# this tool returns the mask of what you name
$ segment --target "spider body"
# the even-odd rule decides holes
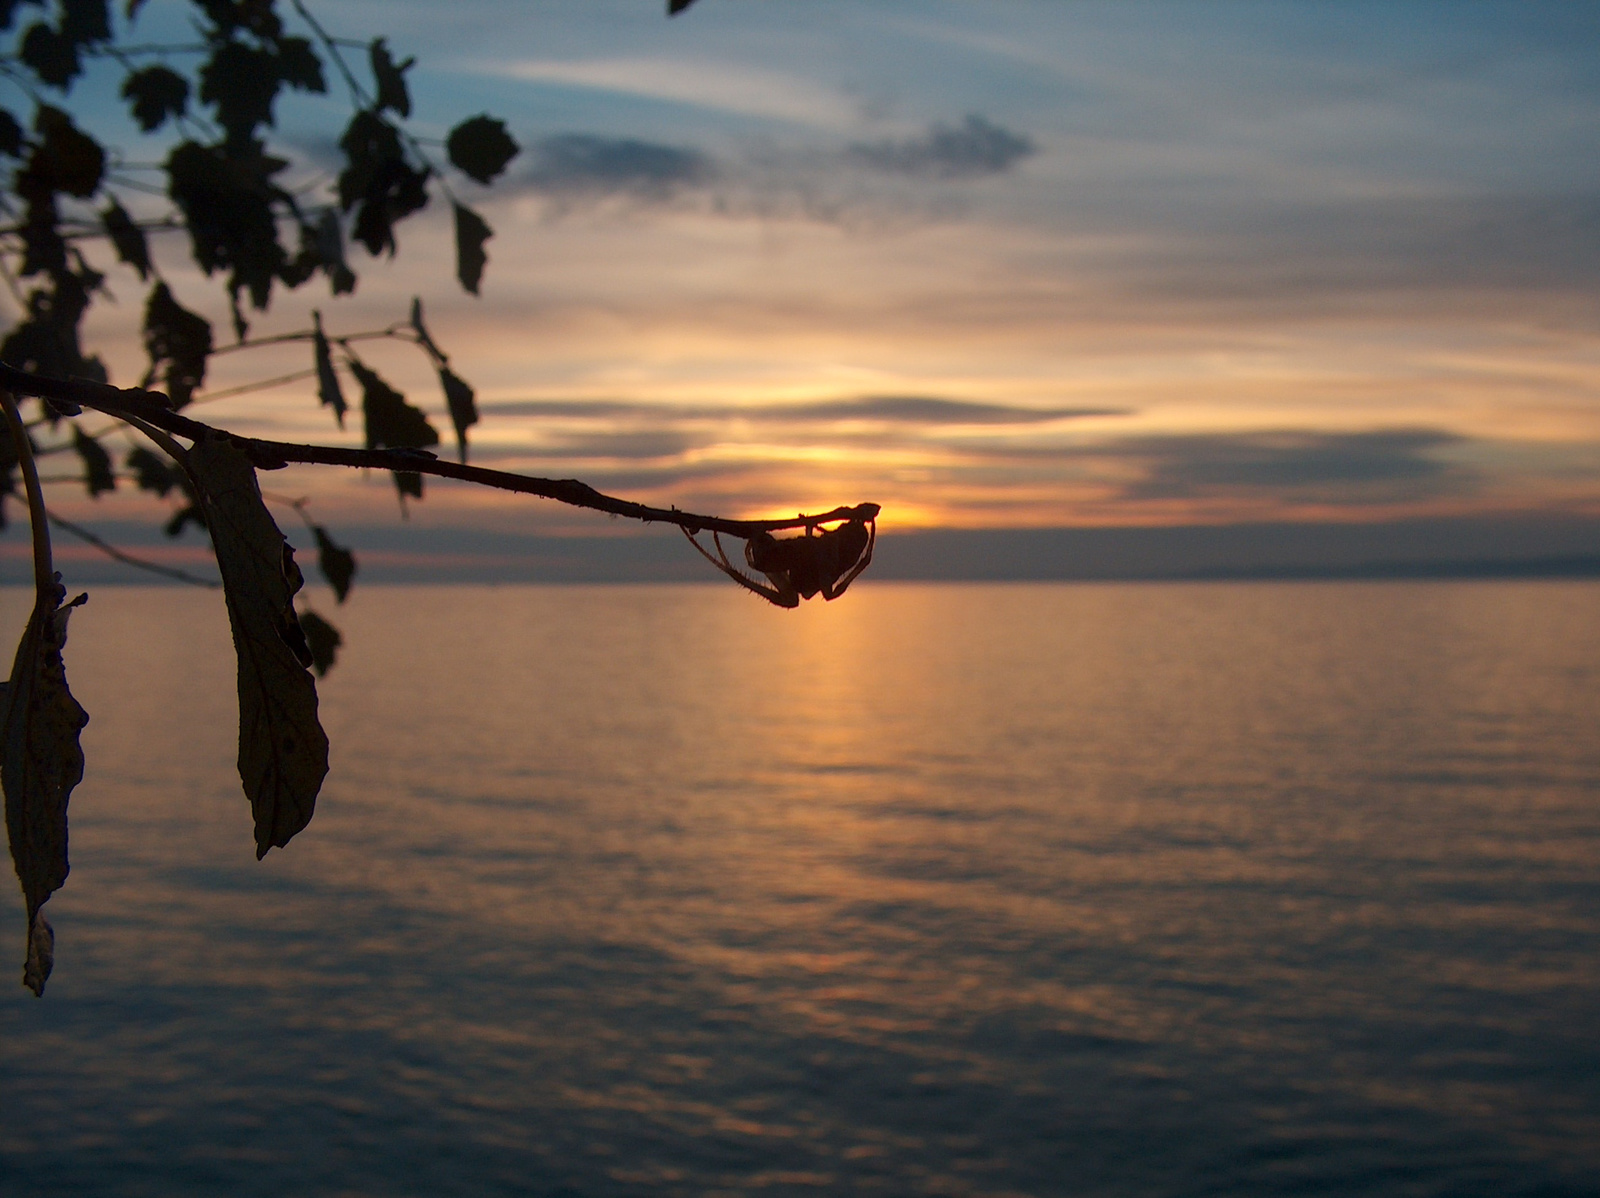
[[[744,557],[749,567],[767,579],[766,585],[740,570],[729,561],[715,532],[716,556],[709,553],[685,530],[701,554],[740,584],[781,607],[792,608],[820,593],[827,600],[836,599],[869,564],[875,539],[875,521],[849,520],[832,529],[807,528],[804,535],[781,539],[761,530],[748,537]]]

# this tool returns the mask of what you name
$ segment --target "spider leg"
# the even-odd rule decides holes
[[[875,520],[867,521],[868,540],[859,558],[833,585],[824,585],[822,590],[825,600],[830,601],[842,595],[852,581],[862,573],[871,562],[875,539]]]
[[[713,530],[713,536],[717,552],[715,557],[701,545],[695,534],[685,527],[682,532],[698,552],[715,567],[742,586],[766,599],[775,605],[788,608],[798,607],[798,596],[787,595],[775,588],[764,585],[747,576],[730,562],[721,544],[719,535]]]

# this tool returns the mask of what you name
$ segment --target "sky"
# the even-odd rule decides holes
[[[502,117],[524,150],[492,189],[451,180],[496,230],[480,298],[455,287],[447,203],[404,225],[394,261],[356,257],[357,295],[335,302],[321,280],[275,301],[254,335],[303,329],[314,306],[334,332],[391,324],[421,295],[433,334],[479,394],[474,461],[540,475],[574,477],[634,500],[741,517],[878,501],[891,532],[1596,520],[1600,506],[1600,7],[1576,3],[989,0],[704,0],[669,22],[655,0],[324,0],[313,8],[334,32],[419,58],[410,76],[420,132],[436,136],[481,110]],[[416,529],[608,536],[627,531],[553,506],[440,484],[411,513]],[[307,380],[216,401],[204,417],[241,431],[345,444]],[[384,477],[291,471],[266,481],[351,527],[396,525],[396,498]],[[280,129],[303,185],[330,178],[347,105],[333,94],[280,103]],[[97,310],[89,337],[124,383],[143,374],[137,282],[112,277],[120,302]],[[375,345],[366,358],[448,429],[427,363],[409,346]],[[308,367],[300,348],[219,356],[211,391]],[[136,159],[158,160],[116,115],[111,74],[77,93]],[[228,326],[216,289],[182,268],[183,244],[161,245],[184,302]],[[82,519],[137,517],[145,500],[61,498]],[[176,0],[152,0],[139,21],[154,34],[186,12]]]

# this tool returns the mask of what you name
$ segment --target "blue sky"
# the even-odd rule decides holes
[[[362,262],[356,297],[334,304],[318,282],[277,302],[256,332],[301,328],[314,305],[340,330],[390,323],[422,294],[436,335],[480,393],[479,461],[589,482],[646,501],[745,516],[877,499],[888,527],[1018,528],[1600,513],[1600,8],[1572,3],[1086,3],[1067,0],[707,0],[669,23],[654,0],[459,0],[449,3],[317,3],[314,11],[342,36],[386,35],[397,56],[415,55],[419,127],[436,135],[479,110],[503,116],[525,150],[494,190],[453,182],[497,230],[481,299],[454,289],[446,205],[410,224],[395,262]],[[339,441],[306,383],[217,403],[209,415],[241,429]],[[592,523],[451,487],[435,487],[416,520],[555,532]],[[346,106],[335,96],[282,104],[280,125],[306,184],[325,175]],[[282,479],[347,522],[393,519],[386,481],[322,475]],[[93,331],[124,381],[142,372],[131,301],[98,315]],[[424,364],[397,347],[373,361],[417,401],[443,410]],[[213,389],[298,368],[292,353],[219,358]],[[192,275],[183,296],[225,326],[225,307]],[[157,32],[188,6],[151,0],[140,23]],[[107,516],[112,499],[74,509]],[[113,74],[83,96],[111,94]]]

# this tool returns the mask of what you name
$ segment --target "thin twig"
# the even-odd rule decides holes
[[[31,442],[22,424],[16,401],[10,390],[0,390],[0,402],[23,476],[29,509],[36,594],[36,604],[48,603],[52,611],[58,604],[49,533],[42,490],[33,456]]]
[[[50,522],[123,564],[172,578],[185,583],[209,589],[220,589],[220,581],[203,579],[176,568],[166,566],[136,557],[108,543],[89,530],[73,523],[46,509],[46,514]]]

